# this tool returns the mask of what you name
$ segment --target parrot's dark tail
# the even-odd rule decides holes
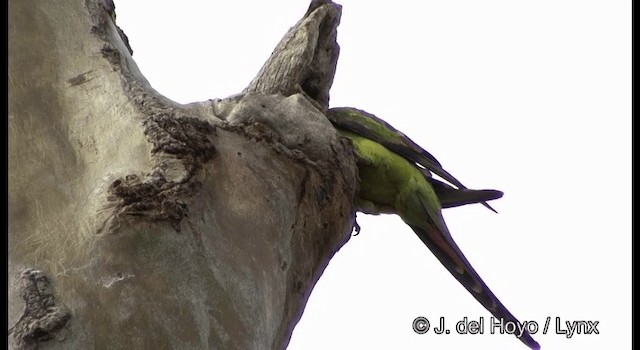
[[[455,188],[445,183],[430,177],[425,177],[432,185],[441,203],[442,208],[448,208],[471,204],[480,203],[497,214],[497,211],[485,202],[492,200],[498,199],[503,196],[503,192],[496,190],[490,190],[486,189],[482,190],[462,189]]]

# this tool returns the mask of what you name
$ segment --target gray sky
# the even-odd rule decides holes
[[[631,348],[631,1],[604,0],[474,1],[370,1],[342,0],[343,13],[338,32],[341,53],[331,95],[331,106],[352,106],[369,111],[391,123],[436,156],[448,171],[471,188],[493,188],[506,192],[503,198],[493,202],[497,215],[478,205],[445,210],[444,216],[454,238],[483,280],[520,321],[536,321],[540,329],[534,337],[545,349]],[[357,215],[362,233],[352,239],[337,253],[316,286],[288,349],[458,349],[462,348],[525,349],[513,335],[489,334],[489,314],[448,272],[398,217]],[[243,89],[258,71],[284,33],[304,14],[309,2],[297,0],[169,1],[152,0],[116,1],[117,22],[129,36],[137,64],[155,89],[170,98],[183,103],[231,95]],[[452,334],[414,334],[410,323],[419,315],[435,323],[443,316]],[[556,335],[556,316],[565,330],[565,321],[598,321],[598,334]],[[485,319],[485,335],[456,334],[454,324],[465,316],[472,320]],[[547,317],[552,317],[547,334],[541,334]]]

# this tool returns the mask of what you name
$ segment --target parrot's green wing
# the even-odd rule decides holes
[[[327,112],[327,116],[331,123],[338,129],[352,132],[378,143],[408,160],[421,166],[441,177],[462,190],[466,190],[467,187],[445,170],[437,159],[427,151],[422,148],[405,135],[383,120],[370,113],[355,108],[347,107],[330,108]],[[479,202],[492,211],[497,212],[491,206],[484,201]],[[475,203],[478,201],[471,201],[470,203]]]

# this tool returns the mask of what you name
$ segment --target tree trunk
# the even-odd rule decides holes
[[[313,1],[307,13],[285,36],[253,82],[238,96],[180,105],[155,92],[137,69],[125,36],[115,24],[114,6],[110,0],[74,0],[58,2],[9,0],[9,340],[13,349],[285,349],[312,288],[335,252],[348,240],[354,220],[353,201],[358,182],[353,153],[324,116],[339,50],[335,39],[341,7],[328,1]]]

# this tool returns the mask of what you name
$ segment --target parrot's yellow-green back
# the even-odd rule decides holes
[[[397,202],[408,195],[402,192],[410,192],[417,189],[424,193],[424,197],[431,201],[430,206],[435,210],[440,210],[440,205],[438,199],[432,187],[422,174],[404,158],[388,150],[378,143],[350,132],[340,132],[352,140],[361,158],[359,168],[359,175],[361,180],[358,200],[367,205],[367,214],[397,213],[397,208],[404,204]]]

